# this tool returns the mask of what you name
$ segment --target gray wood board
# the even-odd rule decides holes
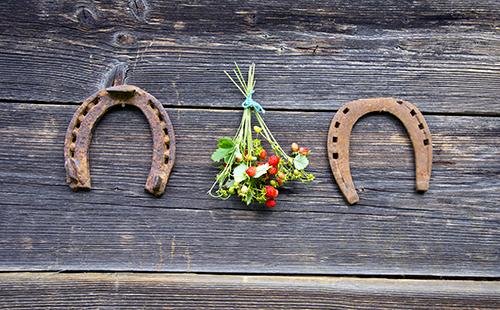
[[[108,308],[135,309],[139,308],[186,309],[198,308],[202,304],[204,309],[261,309],[265,308],[294,309],[432,309],[498,309],[500,305],[500,284],[496,282],[466,281],[366,279],[319,277],[236,276],[218,275],[199,275],[107,273],[85,273],[57,274],[45,273],[0,273],[0,307],[22,309],[43,308],[49,306],[53,308]]]
[[[430,191],[424,195],[414,193],[414,171],[411,145],[399,121],[384,114],[365,117],[354,128],[351,147],[351,164],[356,186],[360,189],[361,203],[354,206],[347,206],[338,191],[327,162],[326,145],[327,131],[333,112],[268,112],[265,117],[271,129],[283,146],[295,141],[313,148],[311,170],[318,178],[310,186],[292,185],[280,195],[278,206],[272,211],[246,207],[236,200],[222,201],[210,198],[205,194],[218,170],[210,165],[209,157],[218,136],[233,135],[242,111],[168,108],[177,136],[177,162],[163,198],[155,199],[143,191],[151,156],[151,138],[146,120],[137,109],[126,109],[109,113],[98,126],[91,150],[91,168],[94,188],[89,192],[72,193],[66,184],[62,148],[66,127],[76,107],[71,105],[0,103],[0,202],[0,270],[120,270],[311,274],[365,274],[465,276],[498,277],[500,273],[498,261],[500,235],[498,206],[500,200],[499,119],[491,117],[447,116],[428,115],[427,120],[433,134],[434,165]]]
[[[500,85],[500,36],[497,28],[500,9],[497,1],[292,1],[245,1],[134,1],[75,2],[71,1],[25,1],[6,1],[0,9],[0,99],[42,102],[79,102],[104,85],[113,67],[120,63],[128,65],[127,82],[143,87],[169,106],[235,107],[241,100],[240,95],[221,71],[231,68],[233,60],[247,66],[252,61],[257,63],[257,91],[255,97],[268,108],[285,109],[335,110],[348,101],[360,98],[386,96],[401,97],[418,105],[424,112],[499,115]]]

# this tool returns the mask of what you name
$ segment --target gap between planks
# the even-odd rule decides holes
[[[234,107],[214,106],[200,106],[184,104],[183,105],[167,104],[162,103],[162,106],[167,109],[199,110],[226,111],[234,112],[237,111],[242,110],[240,105],[236,102]],[[26,100],[22,100],[22,101],[14,99],[0,99],[0,102],[12,104],[31,104],[55,106],[78,106],[84,101],[80,102],[66,101],[68,102],[56,101]],[[500,117],[500,113],[494,112],[439,112],[427,111],[429,112],[420,111],[424,115],[449,116],[485,117]],[[292,109],[284,108],[278,108],[268,107],[264,110],[272,112],[292,112],[315,113],[321,112],[330,113],[334,113],[338,112],[338,109],[306,109],[290,108]],[[411,102],[414,103],[418,108],[418,103]]]

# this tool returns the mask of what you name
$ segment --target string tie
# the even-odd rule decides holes
[[[242,104],[242,107],[246,109],[249,108],[253,108],[256,112],[261,113],[265,113],[265,111],[261,105],[262,104],[260,104],[254,100],[253,100],[252,96],[254,92],[254,90],[251,90],[246,97]]]

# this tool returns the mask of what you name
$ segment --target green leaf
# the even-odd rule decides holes
[[[246,204],[249,205],[251,204],[253,197],[252,193],[250,192],[248,193],[247,193],[246,197],[245,201],[246,199]]]
[[[212,154],[211,158],[214,162],[218,162],[228,155],[232,150],[231,148],[219,148]]]
[[[223,137],[218,140],[218,148],[229,149],[234,147],[234,143],[232,139],[227,137]]]
[[[309,165],[309,161],[306,156],[300,155],[299,153],[294,159],[294,167],[299,170],[303,170],[304,169]]]
[[[234,185],[235,181],[232,179],[231,179],[227,181],[225,185],[225,187],[229,188]]]
[[[235,151],[233,147],[224,158],[224,162],[228,164],[229,164],[230,160],[233,155]]]
[[[257,166],[256,170],[256,174],[255,174],[254,178],[258,178],[266,173],[269,168],[269,164],[267,162],[266,164],[258,166]]]
[[[245,180],[246,179],[248,175],[246,173],[247,168],[248,168],[246,164],[243,163],[239,165],[233,170],[233,174],[235,182],[239,182],[238,183]]]

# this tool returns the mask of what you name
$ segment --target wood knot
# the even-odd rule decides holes
[[[128,6],[132,14],[138,21],[142,21],[145,22],[147,18],[147,14],[149,10],[146,0],[129,0],[128,2]]]
[[[95,14],[93,11],[86,7],[82,7],[77,10],[76,14],[79,24],[83,27],[88,29],[92,29],[96,27],[97,23],[97,19]]]
[[[120,46],[127,47],[135,46],[137,44],[137,40],[135,36],[134,35],[127,32],[119,32],[115,34],[113,40],[115,43],[116,44]]]
[[[244,16],[244,20],[246,24],[253,27],[257,25],[258,19],[257,13],[254,9],[253,11],[246,12],[246,13]]]

